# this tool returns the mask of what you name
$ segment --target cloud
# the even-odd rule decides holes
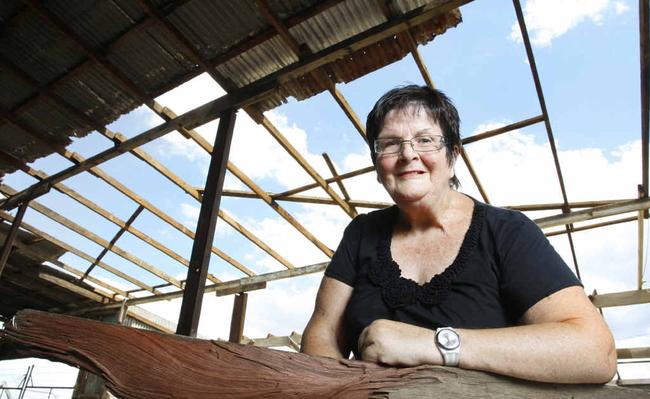
[[[584,21],[589,20],[597,24],[602,23],[607,10],[611,8],[615,9],[616,14],[621,14],[629,8],[625,2],[621,1],[613,2],[609,0],[575,0],[571,1],[557,0],[528,0],[524,7],[524,16],[532,43],[539,46],[550,46],[553,40],[563,35]],[[509,39],[518,43],[523,43],[518,23],[515,22],[512,26]]]
[[[615,10],[617,15],[623,14],[624,13],[630,10],[630,7],[623,1],[616,1],[614,4]]]

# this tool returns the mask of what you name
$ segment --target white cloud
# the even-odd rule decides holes
[[[193,204],[181,203],[180,206],[180,211],[184,218],[183,222],[186,226],[191,227],[196,227],[200,211],[200,207]]]
[[[617,15],[619,15],[629,11],[630,7],[623,1],[616,1],[614,4],[615,10]]]
[[[560,0],[528,0],[523,9],[527,28],[533,44],[541,46],[550,46],[553,40],[561,36],[581,23],[588,20],[598,24],[602,23],[606,12],[610,7],[614,8],[617,14],[621,14],[627,10],[627,6],[623,1],[597,0],[574,0],[570,1]],[[518,23],[515,22],[511,28],[510,39],[521,44],[522,38]]]

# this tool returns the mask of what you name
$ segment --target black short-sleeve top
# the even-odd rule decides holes
[[[557,291],[580,283],[538,227],[522,213],[495,207],[474,200],[472,219],[456,258],[450,266],[423,285],[402,277],[398,264],[392,259],[390,248],[392,232],[398,213],[395,206],[356,217],[348,226],[325,274],[354,288],[344,316],[344,327],[350,348],[358,359],[357,340],[363,329],[376,319],[389,319],[432,329],[445,326],[461,328],[494,328],[514,325],[529,308],[543,298]]]

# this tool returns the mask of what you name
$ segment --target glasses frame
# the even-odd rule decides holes
[[[398,154],[403,151],[403,146],[405,143],[409,143],[414,151],[419,153],[426,152],[436,152],[442,150],[446,146],[447,142],[443,135],[421,135],[405,140],[401,140],[394,138],[383,138],[385,139],[378,138],[374,141],[373,145],[375,152],[378,156],[383,155],[393,155]],[[432,149],[428,149],[422,150],[417,149],[413,141],[422,138],[439,138],[439,144]],[[383,141],[387,140],[394,140],[399,141],[399,146],[397,150],[392,152],[380,151],[379,144]]]

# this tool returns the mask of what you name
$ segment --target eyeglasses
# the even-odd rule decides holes
[[[399,153],[402,149],[402,144],[409,143],[416,152],[424,152],[439,151],[445,146],[446,142],[443,136],[439,135],[432,136],[426,135],[424,136],[417,136],[409,140],[404,140],[397,138],[376,139],[374,143],[374,148],[377,155],[387,155]]]

